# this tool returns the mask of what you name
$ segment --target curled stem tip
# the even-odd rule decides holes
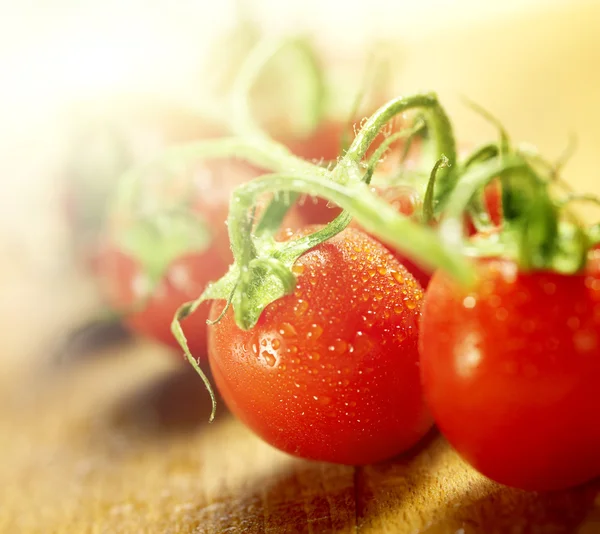
[[[210,382],[200,366],[197,359],[193,357],[189,348],[185,335],[181,326],[181,321],[191,314],[198,307],[200,298],[195,301],[191,301],[184,304],[178,309],[171,324],[171,331],[181,346],[187,359],[201,378],[210,396],[212,407],[209,422],[214,421],[217,406],[215,393]]]

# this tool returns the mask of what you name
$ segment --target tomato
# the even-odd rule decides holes
[[[267,305],[254,329],[245,331],[236,326],[231,307],[219,323],[209,328],[209,361],[216,385],[232,412],[267,442],[284,451],[303,458],[347,464],[366,464],[394,456],[415,444],[431,427],[432,421],[423,399],[418,370],[418,324],[423,291],[413,277],[384,246],[358,229],[349,228],[302,255],[292,269],[298,278],[295,292]],[[216,300],[211,309],[212,319],[220,315],[224,303]]]
[[[484,190],[484,207],[489,217],[491,225],[495,227],[500,227],[503,221],[502,200],[501,187],[500,182],[496,180],[487,185]],[[466,225],[466,231],[467,235],[472,236],[476,234],[477,230],[471,218],[467,216],[465,219]]]
[[[101,254],[98,264],[100,283],[110,307],[126,315],[125,322],[133,331],[178,349],[178,344],[170,331],[170,324],[177,309],[182,303],[197,298],[209,282],[219,279],[226,271],[233,260],[225,221],[228,213],[229,199],[232,190],[235,186],[256,176],[257,171],[246,165],[232,160],[214,160],[194,167],[191,171],[165,180],[145,181],[141,193],[140,204],[158,206],[159,212],[185,201],[190,209],[200,216],[203,229],[209,236],[203,249],[183,250],[168,263],[160,280],[152,288],[148,275],[140,261],[118,244],[118,236],[129,229],[139,219],[135,212],[114,214],[105,249]],[[206,321],[208,314],[200,309],[182,325],[191,349],[196,356],[206,354]],[[160,243],[156,237],[156,254],[160,254]]]
[[[576,485],[600,475],[600,396],[597,391],[600,380],[600,272],[597,268],[585,274],[567,276],[550,272],[520,273],[515,264],[505,260],[489,260],[478,263],[479,281],[470,291],[458,285],[440,271],[434,275],[428,289],[423,310],[420,343],[422,380],[426,397],[439,428],[460,454],[484,475],[503,484],[529,490],[554,490]]]
[[[190,110],[167,102],[117,98],[109,104],[110,111],[98,111],[98,106],[88,106],[93,112],[88,109],[74,109],[68,146],[61,178],[61,208],[75,260],[82,260],[82,267],[95,272],[99,258],[105,214],[110,201],[117,188],[120,175],[130,167],[143,163],[170,144],[224,135],[222,129]]]
[[[226,272],[229,262],[210,248],[201,253],[186,254],[171,263],[167,271],[156,287],[152,288],[139,263],[116,248],[109,248],[101,255],[100,266],[100,274],[103,279],[106,297],[112,308],[125,313],[124,322],[134,332],[176,349],[180,348],[169,327],[176,311],[182,303],[195,299],[201,294],[208,282],[215,281]],[[201,357],[206,354],[206,337],[208,310],[201,308],[182,325],[194,356]],[[137,303],[143,303],[140,310],[134,309]],[[147,291],[150,291],[147,302]]]

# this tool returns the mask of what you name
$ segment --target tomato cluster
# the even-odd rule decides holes
[[[207,357],[218,390],[233,413],[271,445],[298,457],[348,464],[365,464],[390,458],[414,446],[435,423],[454,448],[481,473],[501,483],[530,490],[550,490],[572,486],[600,476],[600,399],[596,385],[600,378],[600,261],[586,259],[592,247],[592,236],[554,195],[554,173],[508,145],[507,139],[483,147],[461,162],[457,159],[450,123],[433,95],[393,100],[374,113],[343,150],[340,142],[346,127],[343,123],[323,122],[310,137],[277,143],[264,135],[202,146],[207,153],[213,148],[222,158],[175,166],[179,177],[146,181],[124,210],[114,210],[108,245],[100,263],[109,302],[135,331],[183,350],[200,373],[195,357]],[[428,131],[410,153],[406,142],[381,134],[381,127],[410,106],[429,112]],[[241,154],[259,153],[253,166],[221,155],[242,148]],[[263,160],[273,175],[256,167]],[[425,156],[433,149],[437,162]]]

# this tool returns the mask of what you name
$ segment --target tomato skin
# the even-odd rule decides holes
[[[411,216],[418,210],[420,210],[420,201],[416,192],[411,186],[404,185],[389,187],[371,186],[371,192],[380,197],[392,206],[398,212],[404,215]],[[388,246],[391,253],[398,259],[420,284],[423,288],[427,288],[431,277],[431,272],[415,263],[409,258],[400,252]],[[351,227],[362,228],[354,219],[350,224]],[[377,239],[376,235],[371,237]]]
[[[295,292],[267,306],[253,330],[243,331],[236,326],[231,308],[219,323],[209,328],[209,359],[215,382],[225,401],[234,414],[271,445],[299,457],[345,464],[366,464],[393,456],[413,446],[433,424],[422,397],[418,366],[418,327],[422,289],[398,261],[378,242],[357,229],[348,229],[303,255],[293,268],[298,280]],[[223,301],[217,301],[212,306],[211,317],[215,318],[223,309]]]
[[[570,276],[547,272],[519,273],[514,263],[503,260],[491,260],[479,263],[480,282],[469,292],[438,271],[433,277],[425,299],[421,326],[420,346],[422,379],[426,397],[439,428],[460,454],[484,475],[502,484],[528,490],[555,490],[577,485],[600,475],[600,396],[597,391],[600,377],[600,272]]]
[[[137,303],[143,302],[144,288],[148,283],[139,265],[132,258],[115,248],[107,248],[101,256],[100,271],[104,292],[110,306],[114,309],[126,313],[124,321],[128,328],[139,334],[181,351],[179,346],[170,330],[170,325],[175,313],[181,304],[197,298],[209,282],[216,280],[226,272],[228,265],[226,259],[220,256],[212,249],[199,253],[188,254],[177,259],[170,265],[168,270],[141,309],[130,312]],[[201,307],[197,311],[181,323],[192,354],[197,357],[206,356],[206,350],[208,309]]]
[[[501,185],[499,181],[495,180],[487,185],[484,190],[484,206],[489,216],[490,223],[496,228],[501,227],[503,219]],[[469,236],[473,236],[477,234],[477,230],[470,217],[465,215],[466,234]]]

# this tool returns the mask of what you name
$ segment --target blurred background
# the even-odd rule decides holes
[[[537,0],[508,0],[497,2],[427,0],[399,2],[389,0],[280,2],[272,0],[206,2],[187,0],[172,4],[157,0],[151,3],[110,1],[77,3],[56,0],[3,4],[0,9],[0,174],[3,180],[0,201],[0,286],[5,304],[1,312],[13,322],[19,314],[49,313],[56,320],[55,303],[37,298],[36,284],[52,285],[63,299],[90,301],[91,290],[85,276],[87,257],[101,233],[106,203],[122,170],[152,157],[169,144],[193,139],[211,129],[219,130],[228,112],[227,96],[234,74],[253,44],[266,35],[304,34],[318,50],[332,94],[327,114],[344,118],[363,80],[365,60],[376,48],[389,65],[378,99],[425,90],[436,90],[455,124],[459,142],[466,147],[495,135],[490,127],[460,100],[466,95],[497,115],[516,141],[532,142],[552,161],[563,152],[573,134],[577,136],[577,149],[563,174],[574,186],[598,192],[597,145],[600,135],[600,43],[597,33],[600,22],[600,5],[597,1]],[[268,77],[262,88],[267,95],[281,94],[293,73]],[[57,289],[59,280],[82,284],[77,290]],[[277,111],[280,117],[288,102],[283,101]]]

